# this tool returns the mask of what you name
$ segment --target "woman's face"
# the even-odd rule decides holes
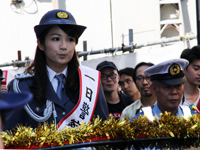
[[[45,40],[44,45],[38,43],[39,48],[43,51],[44,51],[46,59],[46,62],[48,66],[49,67],[53,70],[58,73],[63,71],[72,58],[74,54],[76,43],[76,42],[75,38],[70,36],[63,31],[62,29],[57,26],[53,26],[55,27],[52,27],[45,37]]]

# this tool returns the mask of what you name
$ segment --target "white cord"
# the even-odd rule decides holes
[[[46,120],[47,121],[50,117],[53,112],[53,115],[55,123],[56,125],[56,121],[57,113],[55,109],[55,106],[53,102],[49,100],[46,100],[46,107],[43,114],[45,116],[40,116],[33,112],[33,111],[30,107],[28,103],[26,104],[25,104],[24,108],[31,118],[38,122],[44,122],[44,124]],[[18,84],[19,86],[19,80],[17,79],[16,78],[13,82],[13,88],[14,92],[19,93],[21,93],[21,89],[20,91]]]

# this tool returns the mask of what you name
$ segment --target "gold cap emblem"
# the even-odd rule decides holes
[[[57,15],[58,18],[64,19],[68,18],[68,14],[64,12],[58,12]]]
[[[176,75],[180,73],[180,66],[177,64],[172,64],[169,69],[169,73],[172,75]]]

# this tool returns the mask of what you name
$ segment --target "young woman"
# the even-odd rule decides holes
[[[3,130],[10,129],[18,124],[22,124],[28,126],[37,127],[39,122],[43,123],[47,122],[56,124],[58,129],[68,126],[69,127],[79,126],[82,121],[86,123],[92,119],[93,115],[98,116],[104,120],[108,118],[108,110],[106,102],[100,82],[100,74],[98,71],[79,65],[77,54],[75,48],[79,38],[86,28],[85,26],[77,25],[75,20],[71,13],[64,10],[57,9],[48,12],[42,17],[40,23],[34,27],[38,44],[34,60],[30,66],[26,69],[25,73],[16,75],[14,80],[9,85],[9,91],[19,92],[24,91],[31,91],[35,98],[23,108],[25,109],[18,111],[14,111],[7,115],[7,121],[8,123]]]

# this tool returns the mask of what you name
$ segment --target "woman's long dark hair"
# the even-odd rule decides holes
[[[45,97],[47,82],[49,80],[48,78],[46,65],[46,61],[44,51],[40,50],[40,49],[37,45],[36,51],[35,58],[31,65],[24,71],[26,72],[30,72],[34,71],[35,73],[33,80],[32,88],[31,89],[35,99],[42,103],[43,105],[46,101],[46,95]],[[71,60],[68,64],[68,72],[66,81],[65,85],[67,94],[71,100],[76,104],[79,98],[79,78],[78,71],[79,63],[77,54],[75,50],[74,49],[74,54]],[[78,42],[78,35],[73,27],[60,25],[58,26],[66,33],[70,36],[74,37],[76,40],[76,45]],[[50,28],[43,32],[44,33],[40,36],[39,40],[41,44],[45,45],[45,37],[51,28]]]

